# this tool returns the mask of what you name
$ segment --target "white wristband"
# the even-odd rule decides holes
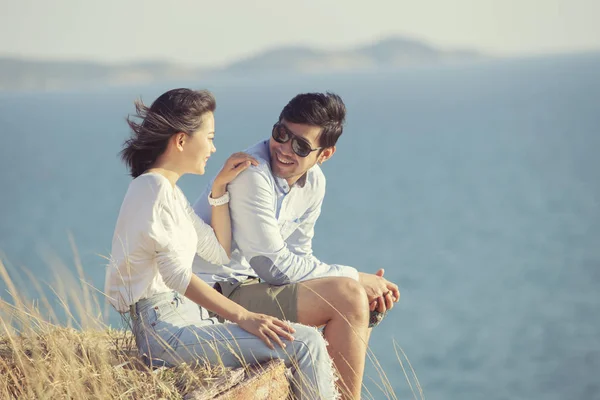
[[[226,190],[224,195],[216,199],[211,197],[212,195],[212,191],[211,191],[208,196],[208,203],[212,206],[218,206],[226,204],[230,201],[230,196],[228,190],[227,192]]]

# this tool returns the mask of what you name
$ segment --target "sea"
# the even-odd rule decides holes
[[[401,300],[372,334],[363,398],[494,400],[587,400],[600,399],[600,53],[508,59],[489,59],[473,63],[303,75],[266,74],[166,82],[150,85],[41,92],[0,92],[0,257],[21,294],[51,293],[54,285],[84,284],[101,290],[114,226],[130,177],[117,155],[129,133],[125,120],[137,98],[149,103],[164,91],[176,87],[208,88],[217,96],[216,147],[205,176],[184,176],[178,184],[192,203],[229,155],[268,137],[281,109],[297,92],[328,91],[340,94],[347,106],[347,123],[333,158],[322,166],[327,179],[327,195],[316,229],[313,253],[326,262],[350,265],[369,273],[384,267],[386,277],[400,286]],[[108,309],[106,323],[119,327],[120,316]],[[85,281],[67,279],[69,273],[76,277],[80,265]],[[10,301],[10,293],[3,284],[0,298]]]

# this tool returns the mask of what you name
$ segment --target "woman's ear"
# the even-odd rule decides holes
[[[186,134],[182,132],[180,132],[174,135],[173,136],[173,137],[175,148],[179,150],[179,151],[183,151],[185,143],[186,143]]]

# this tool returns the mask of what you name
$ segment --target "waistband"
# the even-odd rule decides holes
[[[164,292],[155,294],[147,298],[143,298],[137,301],[136,303],[129,306],[129,312],[132,319],[136,319],[138,314],[142,311],[147,308],[152,307],[161,302],[166,301],[175,301],[184,302],[185,297],[175,291]]]

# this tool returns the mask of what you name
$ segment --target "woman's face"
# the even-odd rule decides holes
[[[186,137],[186,142],[183,148],[184,168],[186,173],[190,173],[202,175],[205,173],[205,167],[209,158],[216,150],[213,142],[215,134],[215,126],[214,113],[208,112],[201,116],[201,128],[192,135]]]

